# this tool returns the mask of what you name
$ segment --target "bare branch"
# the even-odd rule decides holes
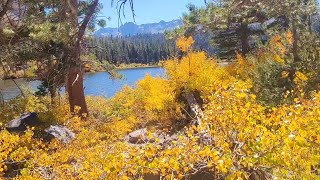
[[[133,21],[135,22],[135,18],[136,14],[135,16],[134,5],[133,0],[117,0],[117,4],[118,16],[118,25],[119,27],[121,23],[122,24],[121,14],[122,12],[122,16],[125,17],[125,7],[126,3],[129,3],[132,14]],[[111,6],[113,6],[115,0],[112,0],[111,2]]]

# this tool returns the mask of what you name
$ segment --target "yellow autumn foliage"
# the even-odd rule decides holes
[[[57,105],[50,105],[49,99],[30,96],[24,99],[16,99],[0,108],[0,178],[8,177],[12,169],[9,163],[20,163],[19,171],[20,175],[13,177],[17,179],[143,179],[149,175],[159,176],[163,179],[188,179],[204,171],[215,179],[319,179],[320,145],[320,93],[315,92],[310,99],[299,97],[291,104],[285,104],[272,108],[259,103],[257,96],[251,90],[254,85],[249,76],[242,75],[249,68],[255,68],[246,58],[239,55],[237,63],[224,67],[219,66],[215,60],[209,58],[202,52],[190,52],[181,58],[169,60],[164,63],[166,77],[152,77],[148,75],[136,84],[136,88],[126,87],[109,99],[94,97],[86,97],[91,116],[85,121],[70,114],[67,103],[63,100]],[[64,144],[55,139],[47,142],[38,137],[42,127],[30,128],[25,132],[20,134],[11,133],[4,129],[5,123],[25,111],[36,111],[39,115],[39,119],[48,125],[57,124],[66,126],[76,134],[76,138],[68,144]],[[182,109],[186,104],[180,97],[185,92],[194,93],[199,93],[204,102],[199,120],[202,124],[196,125],[189,124],[179,129],[174,129],[173,125],[186,117]],[[140,145],[131,144],[123,139],[128,133],[143,127],[151,130],[149,137],[154,136],[153,128],[164,133],[169,126],[176,137],[164,143],[159,138],[155,138],[155,142],[150,142]],[[297,83],[303,85],[309,77],[298,70],[295,75]]]
[[[194,40],[192,36],[188,36],[190,37],[180,37],[178,40],[177,38],[176,45],[182,52],[187,52],[190,48],[194,42]]]
[[[222,86],[227,85],[237,80],[229,74],[224,68],[220,67],[214,59],[208,58],[204,52],[191,52],[185,56],[180,59],[176,59],[165,61],[164,66],[167,75],[170,83],[172,87],[174,87],[176,93],[180,93],[182,91],[196,92],[200,92],[204,96],[210,94],[214,90],[218,89]]]

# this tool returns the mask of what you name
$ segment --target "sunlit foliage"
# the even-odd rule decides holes
[[[182,37],[180,38],[176,41],[176,45],[181,51],[185,52],[189,51],[188,50],[194,42],[193,37],[191,36],[187,38],[186,37]]]
[[[244,57],[238,54],[236,62],[226,67],[222,67],[214,60],[209,58],[202,52],[194,52],[185,46],[181,48],[187,52],[182,58],[169,60],[164,63],[166,77],[152,77],[148,75],[142,80],[137,83],[135,88],[126,87],[110,99],[106,100],[102,98],[88,97],[88,104],[92,116],[85,120],[71,115],[67,103],[62,100],[59,105],[49,105],[49,99],[31,96],[25,99],[17,99],[1,108],[0,115],[2,124],[0,134],[0,175],[8,177],[13,168],[8,167],[10,163],[20,163],[19,175],[14,177],[21,179],[142,179],[149,175],[160,176],[164,179],[180,179],[193,177],[202,172],[206,172],[214,179],[319,179],[318,171],[320,159],[320,94],[316,92],[312,93],[311,98],[303,96],[305,84],[311,77],[300,71],[296,71],[293,79],[295,87],[291,93],[300,92],[300,96],[296,96],[292,102],[281,104],[273,108],[260,102],[256,93],[253,89],[255,85],[250,73],[254,73],[260,64],[251,63],[250,58]],[[69,144],[64,144],[56,140],[47,142],[38,138],[42,127],[30,128],[25,133],[19,134],[10,133],[3,129],[6,122],[25,111],[34,111],[39,113],[39,119],[47,124],[60,124],[66,126],[76,133],[76,138]],[[174,125],[187,117],[185,108],[187,103],[180,97],[187,93],[198,94],[203,101],[202,108],[203,112],[200,116],[201,125],[187,124],[179,129],[174,129]],[[145,128],[149,130],[148,136],[156,141],[143,144],[131,144],[124,140],[125,134],[140,128]],[[262,63],[271,62],[280,67],[285,66],[287,59],[283,63],[273,58],[277,53],[282,59],[281,45],[270,46],[278,49],[268,49],[260,53]],[[174,134],[177,138],[166,140],[156,136],[156,131],[160,131],[167,136]],[[279,78],[287,78],[287,72],[279,73]],[[179,43],[184,44],[189,40],[183,38]],[[282,99],[290,98],[287,94],[283,94]]]

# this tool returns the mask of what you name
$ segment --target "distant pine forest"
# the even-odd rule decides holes
[[[107,61],[112,64],[118,65],[119,64],[129,64],[133,63],[148,64],[155,64],[159,63],[159,61],[181,56],[181,52],[176,47],[175,40],[170,40],[166,38],[164,34],[160,33],[156,34],[142,34],[131,36],[104,36],[94,37],[89,40],[88,45],[89,53],[94,54],[99,61],[102,62]],[[199,35],[195,37],[196,42],[194,45],[194,49],[204,51],[211,55],[215,54],[214,53],[214,48],[211,47],[206,35]]]

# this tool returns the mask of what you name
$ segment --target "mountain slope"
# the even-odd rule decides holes
[[[158,23],[154,23],[138,25],[132,22],[126,23],[118,28],[102,28],[97,31],[96,31],[95,35],[98,36],[115,36],[119,35],[124,36],[140,34],[151,34],[162,33],[166,30],[173,30],[173,29],[182,25],[182,20],[172,20],[174,21],[164,22],[166,21],[161,21]]]

